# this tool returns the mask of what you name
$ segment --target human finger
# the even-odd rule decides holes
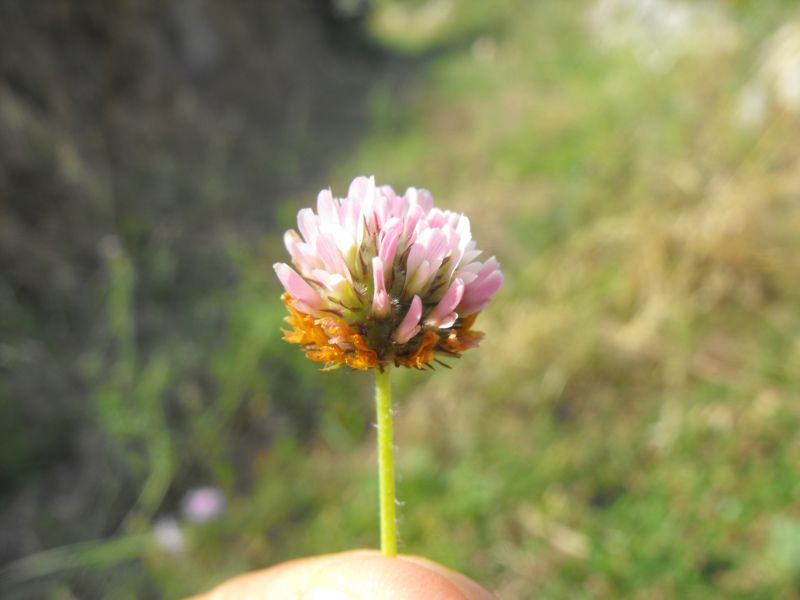
[[[271,568],[243,575],[227,582],[195,600],[254,600],[258,599],[281,600],[419,600],[492,600],[496,598],[469,578],[426,559],[415,556],[390,558],[370,550],[358,550],[344,553],[291,561]]]

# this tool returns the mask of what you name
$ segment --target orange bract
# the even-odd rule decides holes
[[[464,351],[478,346],[484,334],[471,329],[479,313],[475,313],[460,322],[443,336],[438,346],[446,352],[458,355]]]
[[[331,317],[319,319],[296,310],[292,304],[292,297],[284,293],[281,298],[291,314],[284,320],[293,327],[291,331],[283,329],[285,341],[303,346],[309,360],[326,363],[324,370],[334,369],[344,364],[358,370],[366,370],[378,366],[378,357],[376,352],[368,347],[362,336],[355,332],[341,320]]]
[[[484,335],[471,329],[477,317],[477,313],[459,321],[454,328],[446,330],[427,329],[419,340],[400,345],[388,340],[385,350],[380,353],[369,346],[363,336],[342,320],[333,316],[319,318],[299,311],[293,305],[293,298],[288,294],[283,294],[282,299],[290,314],[285,319],[292,329],[283,331],[285,341],[302,346],[308,359],[326,364],[322,370],[332,370],[344,365],[360,370],[367,370],[383,365],[391,364],[419,369],[427,367],[435,360],[438,354],[458,358],[463,351],[476,346]]]
[[[439,335],[432,330],[428,330],[424,334],[421,342],[417,350],[405,356],[399,356],[395,357],[395,363],[399,365],[420,369],[435,359],[436,352],[435,349],[439,341]]]

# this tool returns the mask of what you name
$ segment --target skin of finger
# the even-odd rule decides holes
[[[327,564],[315,573],[305,591],[304,600],[321,600],[330,595],[338,600],[342,598],[359,600],[478,600],[464,594],[445,576],[421,565],[401,559],[386,557],[378,554],[370,556],[345,557]]]
[[[483,588],[473,580],[462,574],[452,570],[426,558],[412,555],[402,555],[402,559],[417,564],[442,575],[457,587],[465,596],[471,600],[497,600],[496,596]]]
[[[341,553],[293,560],[261,570],[246,573],[226,581],[207,593],[191,597],[186,600],[229,600],[236,599],[245,600],[269,597],[279,598],[284,596],[293,599],[297,598],[299,585],[307,583],[309,574],[313,574],[321,568],[346,556],[373,555],[375,551],[367,550],[355,550]]]
[[[314,588],[340,591],[355,599],[363,597],[373,600],[401,600],[423,598],[442,600],[495,600],[494,596],[466,577],[420,557],[388,558],[373,550],[356,550],[337,554],[295,560],[267,569],[246,574],[228,581],[206,594],[197,596],[192,600],[226,600],[234,598],[241,600],[267,598],[275,600],[314,597],[311,592]]]

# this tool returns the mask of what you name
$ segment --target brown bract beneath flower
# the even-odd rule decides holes
[[[281,297],[290,314],[285,319],[292,329],[283,329],[284,340],[301,346],[310,360],[325,363],[322,370],[330,370],[346,365],[354,369],[364,370],[391,365],[420,369],[431,368],[433,362],[447,366],[438,359],[438,355],[457,359],[462,352],[478,345],[484,334],[471,329],[479,313],[457,321],[453,327],[445,330],[427,329],[405,344],[392,343],[379,352],[369,346],[364,336],[342,320],[334,316],[318,318],[297,310],[293,304],[294,298],[285,292]]]

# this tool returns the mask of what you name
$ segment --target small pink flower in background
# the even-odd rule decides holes
[[[182,513],[185,519],[191,523],[196,524],[202,524],[213,520],[221,516],[224,512],[226,508],[226,499],[222,491],[217,488],[211,487],[203,487],[189,490],[185,495],[182,501]]]
[[[310,207],[298,211],[298,232],[290,230],[283,237],[294,267],[279,262],[273,266],[286,291],[284,300],[290,312],[287,322],[294,328],[286,333],[285,340],[302,345],[310,359],[327,363],[327,369],[346,364],[359,370],[393,365],[423,368],[440,355],[454,357],[477,344],[482,334],[470,330],[477,316],[503,284],[503,276],[494,257],[479,262],[481,253],[472,237],[469,219],[465,215],[436,208],[428,190],[410,188],[400,197],[390,186],[377,186],[373,177],[359,177],[352,182],[346,198],[334,198],[328,189],[318,193],[316,214]]]
[[[154,522],[153,529],[153,535],[157,544],[167,552],[176,556],[182,554],[185,546],[185,540],[183,532],[179,524],[175,518],[171,517],[161,517]]]

